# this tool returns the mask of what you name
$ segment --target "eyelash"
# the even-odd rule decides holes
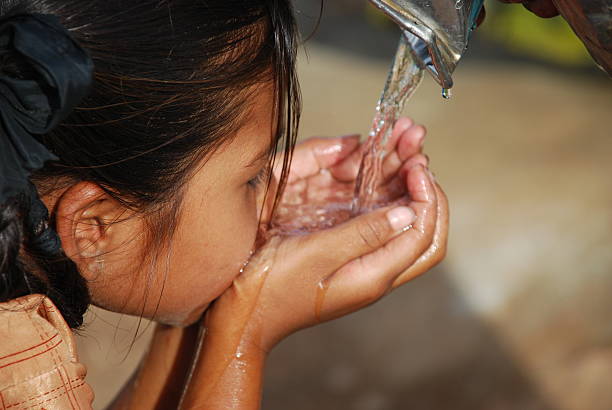
[[[259,186],[267,177],[269,173],[269,166],[265,166],[259,171],[255,177],[251,178],[247,183],[249,186],[255,188]]]

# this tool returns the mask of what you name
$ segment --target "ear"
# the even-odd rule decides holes
[[[64,251],[77,265],[83,276],[87,278],[97,270],[92,266],[103,260],[105,254],[111,251],[111,247],[113,243],[113,223],[127,210],[117,201],[105,192],[99,185],[89,182],[80,182],[65,190],[58,199],[54,207],[57,233],[60,237]]]

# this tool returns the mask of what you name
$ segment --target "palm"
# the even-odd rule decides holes
[[[355,183],[362,154],[357,136],[343,138],[325,139],[320,138],[308,140],[296,147],[288,181],[272,222],[273,231],[284,233],[307,232],[330,227],[348,219],[353,215],[352,206],[355,188]],[[381,206],[396,202],[405,197],[406,189],[403,170],[407,160],[413,164],[427,162],[420,152],[420,141],[425,134],[421,127],[410,127],[410,120],[402,120],[396,128],[386,147],[387,156],[383,164],[382,181],[377,187],[375,194],[375,205]]]
[[[382,174],[387,177],[381,188],[393,191],[398,183],[406,187],[397,190],[392,200],[410,195],[409,205],[376,210],[352,218],[350,212],[354,183],[361,157],[358,138],[310,139],[296,148],[285,191],[272,222],[274,231],[262,232],[265,243],[261,244],[229,288],[216,302],[209,312],[212,322],[227,323],[228,315],[239,320],[235,327],[256,337],[255,345],[266,352],[279,341],[296,330],[344,315],[372,303],[388,293],[392,289],[421,274],[440,261],[446,249],[448,209],[445,197],[425,168],[427,160],[420,152],[425,130],[419,127],[407,127],[405,123],[391,139]],[[349,217],[348,221],[333,228],[329,226]],[[397,220],[398,210],[404,215]],[[297,230],[303,234],[292,236]],[[321,215],[325,223],[320,226]]]

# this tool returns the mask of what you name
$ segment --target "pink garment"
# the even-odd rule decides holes
[[[86,367],[78,361],[75,342],[72,332],[55,306],[47,297],[40,295],[29,295],[0,304],[0,409],[16,410],[35,409],[91,409],[94,396],[91,388],[85,381]]]

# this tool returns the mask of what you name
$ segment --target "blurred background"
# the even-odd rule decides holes
[[[432,168],[450,198],[452,222],[448,256],[441,265],[364,311],[299,333],[286,340],[271,354],[266,379],[263,409],[432,410],[612,410],[612,130],[612,81],[594,66],[584,48],[561,18],[541,20],[519,6],[488,3],[485,23],[474,33],[468,50],[454,75],[453,99],[443,101],[437,84],[428,75],[404,112],[429,129],[426,145]],[[366,136],[400,35],[396,28],[364,0],[326,0],[319,28],[301,50],[299,67],[304,100],[301,136],[331,136],[359,132]],[[88,324],[79,339],[82,361],[89,367],[89,381],[96,392],[95,408],[103,409],[136,366],[147,344],[152,325],[95,309],[89,313]],[[296,0],[296,7],[303,33],[307,37],[316,26],[320,4],[318,0]]]

